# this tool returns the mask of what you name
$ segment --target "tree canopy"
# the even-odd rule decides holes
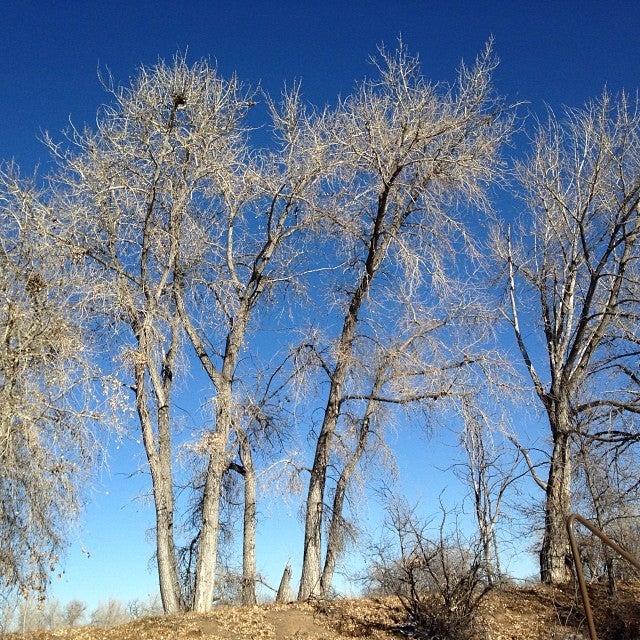
[[[274,99],[221,74],[205,59],[189,65],[184,55],[140,70],[128,86],[102,77],[110,101],[99,110],[95,128],[71,129],[64,141],[46,137],[54,162],[47,180],[24,181],[10,165],[0,175],[0,500],[0,587],[43,590],[64,546],[67,519],[79,512],[84,484],[99,453],[94,428],[126,418],[139,433],[150,476],[155,512],[155,556],[164,611],[209,610],[223,588],[221,558],[229,510],[242,510],[241,600],[254,604],[259,576],[256,548],[256,527],[262,472],[276,468],[288,479],[306,484],[300,599],[329,595],[337,565],[359,532],[349,505],[381,465],[394,466],[388,431],[413,425],[457,428],[481,546],[474,575],[491,583],[500,577],[498,531],[506,493],[526,473],[545,491],[541,578],[560,583],[569,576],[564,520],[573,507],[572,479],[579,475],[593,487],[596,478],[571,467],[574,452],[586,461],[598,445],[611,457],[637,441],[638,387],[640,128],[637,102],[608,96],[539,126],[528,157],[510,166],[502,155],[514,129],[515,111],[496,94],[491,78],[497,64],[490,43],[471,66],[461,65],[455,84],[431,83],[402,44],[394,53],[381,48],[374,76],[322,111],[304,103],[298,85]],[[519,424],[518,402],[541,403],[551,443],[541,460],[526,446],[527,425]],[[189,403],[203,409],[201,424],[186,434],[177,415],[189,369],[206,381]],[[521,219],[507,226],[504,212],[494,211],[489,193],[510,183],[524,205]],[[267,124],[259,137],[249,124],[251,110],[259,109]],[[498,329],[509,328],[513,346]]]

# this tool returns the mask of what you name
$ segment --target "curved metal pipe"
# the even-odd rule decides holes
[[[573,529],[573,523],[577,521],[599,538],[603,542],[615,551],[637,569],[640,570],[640,563],[625,550],[589,521],[577,514],[571,514],[566,519],[566,526],[568,534],[581,594],[591,640],[598,640],[593,618],[593,615],[588,594],[586,581],[584,577],[583,567]]]

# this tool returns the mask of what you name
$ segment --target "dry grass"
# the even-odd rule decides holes
[[[150,618],[115,627],[103,629],[87,627],[9,636],[12,640],[180,640],[186,639],[221,640],[337,640],[352,638],[386,639],[416,637],[399,603],[393,599],[372,599],[340,600],[248,607],[219,607],[209,614],[195,614]],[[481,604],[477,640],[532,640],[588,638],[581,602],[573,587],[561,588],[534,586],[529,588],[509,587],[492,591]],[[605,588],[597,586],[591,589],[596,622],[600,640],[631,640],[640,636],[640,585],[622,585],[617,603],[609,599]]]

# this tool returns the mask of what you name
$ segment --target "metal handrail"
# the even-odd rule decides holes
[[[582,598],[590,636],[591,640],[598,640],[593,619],[593,615],[587,590],[587,585],[585,579],[578,547],[573,530],[573,523],[577,521],[584,526],[602,541],[640,571],[640,563],[625,550],[589,521],[577,514],[571,514],[566,519],[566,525],[578,580]]]

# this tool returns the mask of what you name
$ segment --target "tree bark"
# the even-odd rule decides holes
[[[229,437],[231,417],[230,413],[231,389],[225,385],[226,388],[217,388],[218,409],[216,417],[216,429],[209,444],[209,459],[207,468],[202,506],[201,526],[192,608],[196,612],[207,612],[212,608],[216,574],[219,530],[219,520],[222,486],[222,476],[227,467],[226,459],[227,455],[226,449]]]
[[[176,561],[176,554],[173,533],[173,507],[172,500],[167,500],[163,491],[156,491],[154,482],[154,488],[156,508],[156,529],[157,563],[161,598],[164,612],[170,614],[181,612],[184,608],[180,590]],[[165,479],[162,484],[167,484]]]
[[[329,445],[324,445],[316,448],[316,459],[319,465],[314,464],[311,475],[309,489],[307,496],[306,507],[305,528],[302,575],[299,587],[298,600],[306,600],[313,596],[319,595],[321,556],[321,535],[324,488],[326,481],[326,467],[322,461],[326,456],[328,460]]]
[[[194,345],[201,360],[206,360],[205,370],[213,372],[212,378],[216,391],[216,429],[209,439],[209,460],[206,474],[202,508],[201,527],[192,608],[196,612],[205,612],[210,610],[213,602],[217,562],[220,505],[222,496],[222,477],[228,466],[228,450],[229,438],[233,424],[233,379],[237,361],[244,338],[250,310],[243,306],[236,316],[235,324],[228,335],[220,374],[214,372],[210,359],[202,347],[201,341],[192,330],[190,335],[196,338]]]
[[[571,561],[571,552],[564,519],[571,513],[571,444],[568,409],[560,409],[550,415],[553,436],[554,440],[546,489],[544,536],[540,553],[540,574],[542,582],[548,584],[562,584],[572,580]]]
[[[320,595],[322,537],[321,533],[324,507],[324,498],[327,472],[332,444],[340,413],[340,403],[347,370],[347,362],[352,349],[352,343],[357,321],[357,313],[369,284],[369,278],[363,278],[361,286],[353,300],[344,323],[340,344],[338,360],[331,376],[331,384],[322,427],[317,441],[306,504],[304,547],[302,573],[299,588],[298,599],[303,600]]]
[[[317,440],[306,505],[304,549],[302,573],[298,596],[299,601],[320,595],[321,567],[321,534],[327,471],[333,438],[339,421],[343,389],[353,350],[353,343],[358,322],[358,315],[369,291],[373,280],[388,250],[390,244],[401,225],[404,218],[401,214],[390,220],[385,228],[389,196],[393,180],[384,187],[378,199],[376,215],[371,231],[367,256],[358,286],[352,296],[343,322],[343,326],[338,346],[335,366],[330,375],[330,388],[322,426]]]
[[[291,580],[291,565],[287,563],[282,576],[277,593],[275,601],[277,603],[289,603],[294,600],[290,584]]]
[[[257,604],[256,591],[256,477],[250,446],[245,433],[240,436],[240,457],[243,469],[244,491],[243,536],[243,565],[242,588],[242,605],[253,605]]]
[[[370,410],[361,422],[358,441],[353,452],[345,464],[337,483],[333,502],[326,549],[325,560],[320,581],[320,589],[321,597],[329,597],[334,573],[338,558],[344,547],[346,534],[343,515],[346,493],[349,483],[358,463],[366,448],[369,434],[369,416]],[[371,409],[371,402],[368,408]]]
[[[136,390],[136,404],[142,432],[143,441],[152,479],[156,521],[156,558],[158,571],[160,592],[164,612],[168,614],[180,612],[183,607],[178,575],[174,536],[174,501],[171,460],[170,424],[169,407],[169,394],[164,395],[172,381],[165,379],[165,387],[162,391],[156,389],[160,396],[156,398],[159,406],[157,411],[158,425],[158,437],[154,437],[152,420],[147,401],[147,371],[146,358],[141,356],[147,352],[148,346],[143,332],[139,340],[140,354],[135,366]]]
[[[321,582],[322,527],[327,470],[329,463],[332,443],[340,412],[340,401],[347,368],[347,356],[350,352],[356,321],[356,311],[346,319],[342,337],[340,351],[343,355],[339,360],[331,378],[331,385],[323,424],[317,441],[307,497],[306,509],[303,564],[298,596],[298,600],[304,600],[321,595]]]

